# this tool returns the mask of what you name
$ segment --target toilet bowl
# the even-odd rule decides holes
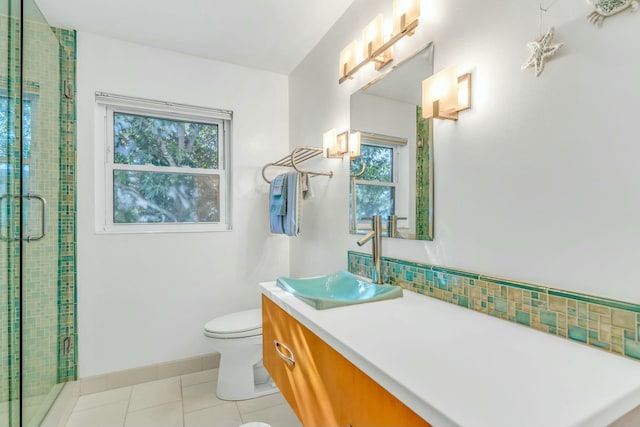
[[[216,393],[218,398],[225,400],[246,400],[274,393],[278,390],[262,364],[262,323],[261,308],[232,313],[213,319],[205,324],[204,333],[214,350],[221,354]]]

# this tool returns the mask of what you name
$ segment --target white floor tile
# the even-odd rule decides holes
[[[183,411],[181,402],[174,402],[172,403],[166,404],[136,411],[127,413],[124,427],[183,427]]]
[[[132,386],[120,388],[97,393],[80,396],[74,408],[74,412],[118,402],[124,401],[128,402],[131,394]]]
[[[212,370],[207,370],[193,373],[184,375],[181,376],[182,386],[185,387],[206,382],[217,381],[218,369],[210,369]]]
[[[229,402],[217,406],[188,413],[185,413],[185,427],[235,427],[239,426],[243,423],[235,403]]]
[[[302,427],[302,425],[294,413],[287,404],[284,404],[276,406],[252,412],[246,414],[242,414],[242,419],[244,423],[253,422],[261,422],[269,424],[273,427]]]
[[[239,410],[241,414],[244,414],[260,410],[279,405],[281,405],[286,402],[284,398],[281,393],[275,393],[273,394],[253,399],[245,400],[236,402]]]
[[[128,404],[128,401],[122,401],[80,411],[74,411],[69,420],[66,427],[123,427]]]
[[[215,393],[216,389],[216,382],[207,382],[185,387],[183,387],[183,394],[184,412],[187,413],[198,410],[222,404],[226,402],[217,398]]]
[[[178,401],[182,400],[180,376],[171,378],[134,385],[132,390],[129,408],[129,412]]]
[[[263,422],[275,427],[301,427],[300,423],[280,393],[244,401],[231,402],[218,399],[215,394],[217,379],[217,369],[204,371],[82,396],[79,400],[66,427],[235,427],[248,422]]]

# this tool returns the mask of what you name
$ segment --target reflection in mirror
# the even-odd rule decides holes
[[[350,232],[360,234],[371,231],[371,216],[381,214],[384,230],[382,235],[410,239],[433,240],[433,163],[431,119],[422,119],[421,102],[422,81],[433,74],[433,45],[429,45],[394,67],[387,73],[351,95],[350,104],[351,132],[361,131],[361,155],[351,161],[350,176]]]

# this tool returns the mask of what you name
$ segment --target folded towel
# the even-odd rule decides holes
[[[270,211],[271,215],[285,215],[286,213],[287,184],[286,174],[281,174],[274,178],[275,179],[271,182],[270,193]]]
[[[313,192],[310,185],[310,179],[309,174],[303,174],[302,177],[302,189],[303,199],[306,200],[313,198]]]
[[[276,177],[271,183],[269,196],[270,204],[270,229],[271,233],[284,234],[284,221],[287,209],[287,177],[284,173]]]
[[[282,195],[283,191],[283,186],[286,193],[286,184],[285,175],[283,174],[279,174],[281,175],[276,176],[272,182],[271,184],[272,186],[272,194],[278,196]]]
[[[283,222],[284,233],[290,236],[298,236],[300,231],[302,208],[302,185],[301,174],[297,172],[291,172],[286,174],[287,178],[287,186],[286,215]]]

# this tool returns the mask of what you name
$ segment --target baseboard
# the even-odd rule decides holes
[[[220,361],[220,353],[212,353],[205,355],[199,356],[168,362],[94,376],[83,378],[79,380],[80,388],[79,394],[83,395],[95,393],[156,380],[212,369],[218,368]]]

